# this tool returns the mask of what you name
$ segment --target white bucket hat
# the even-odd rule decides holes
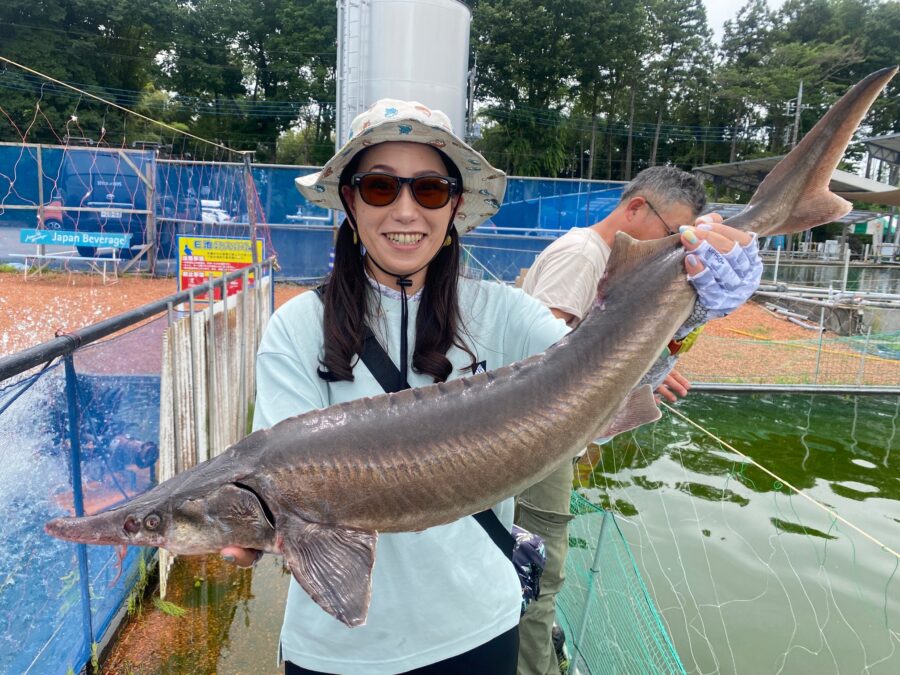
[[[430,145],[442,151],[457,167],[462,177],[463,202],[457,211],[454,220],[458,233],[464,234],[494,215],[500,208],[506,186],[506,174],[492,166],[476,151],[453,134],[450,121],[446,114],[438,110],[432,110],[418,102],[389,99],[382,99],[353,120],[348,141],[324,166],[319,172],[296,178],[295,183],[302,194],[311,203],[330,209],[344,210],[339,193],[339,177],[352,158],[362,149],[377,144],[392,141],[414,142]]]

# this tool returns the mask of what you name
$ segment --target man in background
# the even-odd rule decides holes
[[[587,228],[574,228],[549,245],[537,258],[524,279],[523,290],[549,307],[554,315],[574,328],[586,315],[596,300],[598,284],[605,270],[616,233],[621,231],[639,240],[651,240],[678,233],[680,225],[693,224],[706,204],[706,195],[700,182],[693,175],[672,167],[653,167],[642,172],[626,185],[619,203],[606,218]],[[518,675],[556,675],[559,671],[552,635],[557,595],[564,581],[564,565],[568,549],[569,503],[573,477],[572,466],[566,463],[556,471],[523,492],[518,498],[516,523],[522,527],[544,538],[547,557],[546,566],[541,579],[541,593],[538,600],[530,604],[520,623],[520,642]],[[672,402],[686,395],[690,384],[673,370],[657,389],[658,395]]]

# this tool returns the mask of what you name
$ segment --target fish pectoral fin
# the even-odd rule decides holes
[[[321,608],[349,627],[365,625],[371,594],[371,576],[375,558],[377,532],[337,527],[301,521],[289,527],[282,535],[281,548],[285,561],[297,582]]]
[[[646,424],[657,420],[662,416],[654,399],[653,388],[648,384],[636,387],[628,396],[620,407],[611,423],[598,433],[597,437],[607,438],[639,427]]]

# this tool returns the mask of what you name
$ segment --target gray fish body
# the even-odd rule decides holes
[[[634,388],[693,309],[695,295],[685,276],[678,236],[642,243],[618,234],[596,307],[575,331],[542,354],[490,372],[427,387],[353,401],[300,415],[248,436],[221,455],[183,473],[121,507],[95,516],[51,520],[45,528],[53,536],[89,543],[162,546],[177,553],[213,553],[231,544],[283,554],[297,581],[323,609],[350,626],[365,623],[377,532],[419,531],[484,510],[541,479],[607,429],[627,429],[659,417],[649,387]],[[828,180],[856,126],[896,68],[872,73],[845,96],[763,182],[746,211],[726,222],[764,234],[799,231],[843,215],[850,206],[827,191]]]
[[[384,532],[419,530],[449,522],[484,509],[519,492],[571,458],[612,421],[623,400],[609,391],[630,392],[648,369],[647,350],[659,351],[689,313],[693,292],[685,280],[679,252],[674,242],[654,243],[660,262],[638,287],[615,283],[608,288],[603,305],[575,331],[543,354],[497,370],[444,383],[356,401],[301,415],[252,434],[210,464],[222,461],[242,465],[247,474],[238,477],[280,508],[310,521]],[[641,392],[645,414],[655,413],[651,392]],[[659,312],[659,302],[682,306],[682,312]],[[629,312],[627,321],[611,321],[606,316]]]

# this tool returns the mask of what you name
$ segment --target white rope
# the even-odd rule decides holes
[[[95,95],[13,61],[0,55],[0,61],[10,64],[27,72],[36,75],[49,81],[88,97],[96,100],[147,121],[172,131],[224,150],[238,154],[243,154],[226,146],[216,143],[182,130],[160,121],[156,120]]]

